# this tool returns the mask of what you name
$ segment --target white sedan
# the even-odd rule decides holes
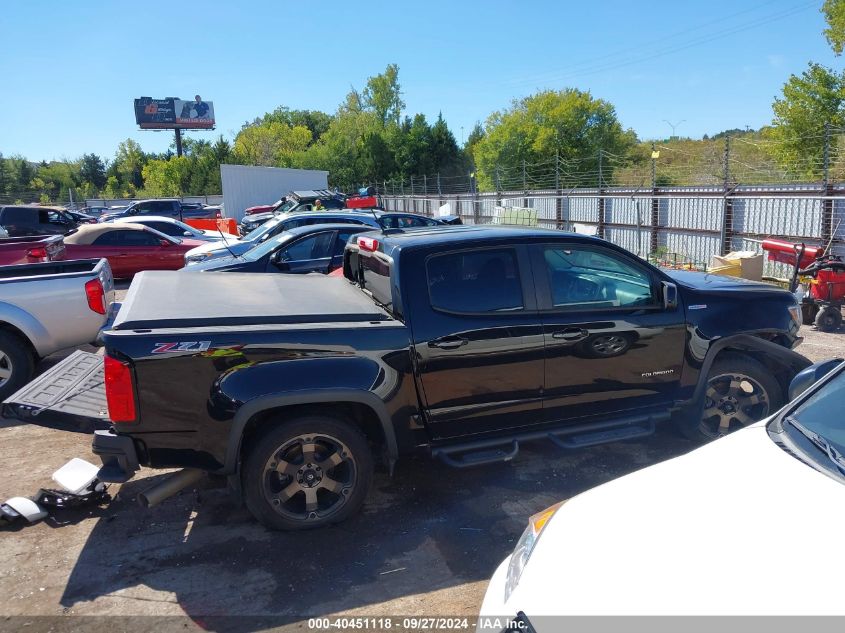
[[[845,613],[841,579],[845,556],[838,542],[845,519],[845,419],[841,414],[845,399],[845,364],[831,360],[807,368],[796,377],[789,392],[794,401],[772,417],[684,455],[611,481],[532,516],[513,553],[494,571],[481,608],[479,630],[502,630],[504,621],[520,614],[537,633],[559,631],[562,623],[548,616],[577,615],[840,615]],[[812,389],[806,387],[828,372]]]
[[[171,237],[180,238],[184,237],[209,242],[220,242],[224,237],[228,240],[236,240],[237,236],[225,234],[218,230],[200,230],[176,219],[158,216],[129,216],[112,220],[116,223],[123,223],[142,224]]]

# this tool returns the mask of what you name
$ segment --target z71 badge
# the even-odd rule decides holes
[[[181,342],[156,343],[152,351],[153,354],[157,354],[183,352],[206,352],[210,347],[211,341],[186,341]]]

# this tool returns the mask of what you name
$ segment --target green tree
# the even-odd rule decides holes
[[[186,194],[189,185],[190,175],[190,161],[188,157],[182,156],[164,160],[155,159],[147,162],[143,169],[144,194],[151,197],[178,197]]]
[[[233,152],[241,163],[254,165],[286,167],[293,166],[295,155],[304,151],[310,144],[312,137],[311,132],[307,127],[301,126],[292,127],[284,123],[278,122],[249,126],[241,130],[236,137]]]
[[[147,161],[147,157],[137,142],[131,139],[127,139],[119,144],[112,166],[113,172],[122,182],[135,188],[140,188],[144,185],[144,181],[142,173],[143,168]]]
[[[90,183],[97,189],[102,188],[106,182],[106,176],[104,164],[100,157],[92,153],[83,155],[80,167],[80,176],[82,181]]]
[[[828,42],[836,55],[841,55],[845,46],[845,0],[825,0],[821,10],[825,17],[826,22],[828,26],[823,32]]]
[[[12,182],[12,175],[7,161],[0,152],[0,201],[4,200],[5,196],[9,193]]]
[[[796,177],[816,179],[822,175],[826,123],[833,127],[841,127],[845,121],[842,110],[845,103],[845,75],[812,62],[801,75],[792,75],[783,87],[782,96],[776,99],[773,105],[774,116],[772,128],[767,130],[768,137],[775,142],[771,144],[771,152],[782,168]],[[837,140],[832,136],[831,145]]]
[[[559,91],[546,90],[513,102],[511,108],[502,112],[495,112],[488,117],[484,136],[474,143],[473,152],[479,186],[489,189],[494,188],[497,167],[507,173],[520,174],[524,160],[527,164],[547,162],[558,154],[563,162],[571,166],[565,179],[571,185],[596,185],[600,151],[624,156],[636,141],[635,133],[623,129],[616,116],[615,109],[609,102],[594,98],[587,92],[569,88]],[[611,175],[611,165],[606,165],[604,175],[607,180]]]
[[[401,89],[398,77],[399,67],[395,64],[389,64],[383,73],[369,78],[361,96],[360,101],[364,108],[371,110],[384,127],[391,123],[398,125],[405,104],[401,98]]]
[[[467,166],[465,156],[459,147],[454,136],[439,112],[436,122],[431,126],[430,135],[430,149],[434,171],[445,176],[450,176],[465,172]]]

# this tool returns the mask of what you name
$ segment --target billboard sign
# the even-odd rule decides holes
[[[134,100],[136,122],[141,129],[213,129],[215,125],[213,103],[209,101],[203,101],[199,94],[192,100],[183,100],[176,98],[155,99],[144,97]]]

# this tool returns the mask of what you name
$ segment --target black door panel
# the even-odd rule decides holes
[[[544,419],[548,422],[583,419],[590,416],[609,417],[643,407],[663,408],[672,404],[681,378],[686,331],[682,308],[666,311],[662,306],[659,280],[654,277],[652,271],[633,256],[599,244],[544,244],[532,247],[532,263],[537,284],[545,341],[545,370]]]
[[[543,354],[543,332],[535,306],[534,288],[525,248],[500,247],[431,255],[414,270],[420,288],[426,288],[425,305],[415,306],[413,330],[420,389],[432,437],[443,438],[542,423]]]

